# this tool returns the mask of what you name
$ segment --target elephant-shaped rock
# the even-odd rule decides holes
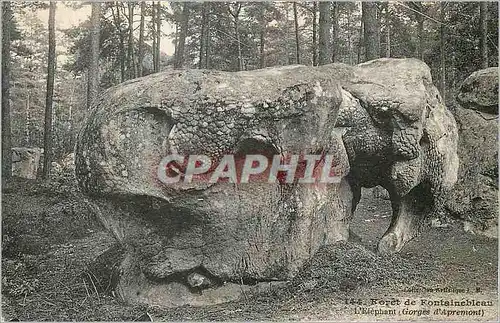
[[[457,180],[458,165],[456,123],[433,84],[428,66],[416,59],[380,59],[355,66],[332,64],[317,67],[291,66],[233,73],[203,70],[171,70],[130,81],[105,91],[95,103],[79,135],[75,153],[76,174],[80,187],[90,198],[91,203],[103,224],[111,231],[124,248],[126,254],[120,262],[116,290],[127,301],[167,306],[214,304],[257,292],[293,277],[321,246],[348,239],[349,221],[360,198],[361,187],[383,186],[389,193],[393,208],[393,222],[378,245],[382,253],[396,253],[417,234],[427,214],[442,212],[445,197]],[[296,177],[291,181],[258,181],[243,183],[235,181],[165,181],[160,175],[167,167],[173,178],[189,178],[189,165],[181,162],[162,164],[165,156],[204,156],[213,161],[222,161],[228,156],[257,156],[322,156],[312,173],[329,157],[337,180],[326,183],[303,183]],[[212,168],[207,168],[207,173],[217,173]]]

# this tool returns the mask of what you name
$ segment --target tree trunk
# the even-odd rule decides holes
[[[184,63],[184,54],[185,42],[187,35],[188,24],[189,16],[189,3],[185,2],[184,1],[181,19],[181,23],[179,36],[177,49],[176,52],[177,56],[174,61],[174,68],[181,68]]]
[[[313,45],[312,43],[313,59],[313,66],[317,66],[318,64],[317,41],[317,17],[318,5],[316,1],[314,1],[313,4],[313,12],[312,33],[312,39]]]
[[[2,137],[2,179],[9,179],[12,175],[12,145],[10,105],[10,66],[11,62],[10,53],[11,42],[12,16],[11,2],[2,2],[2,119],[1,123],[2,127],[1,131]]]
[[[55,40],[55,17],[56,5],[55,1],[50,1],[49,18],[49,41],[48,60],[47,77],[46,100],[45,114],[44,137],[44,153],[43,176],[44,179],[48,179],[50,175],[50,171],[52,159],[52,129],[53,97],[54,87],[55,65],[55,49],[56,45]]]
[[[264,26],[265,22],[264,23],[264,19],[262,19],[261,24],[260,36],[259,43],[260,41],[259,58],[259,64],[260,68],[264,68],[266,66],[265,59],[265,32],[266,26]]]
[[[285,19],[285,34],[284,38],[285,44],[285,50],[287,58],[287,64],[291,66],[294,62],[295,53],[295,49],[291,49],[290,46],[294,46],[293,45],[291,41],[289,41],[290,36],[290,29],[289,7],[288,3],[284,3],[284,9],[286,14]]]
[[[488,35],[488,2],[482,1],[480,3],[480,40],[481,62],[481,68],[488,68],[489,64],[488,59],[488,47],[487,43]]]
[[[157,39],[156,34],[156,9],[154,1],[152,3],[151,26],[152,40],[152,47],[151,52],[152,50],[153,63],[152,70],[155,71],[156,64],[157,60],[156,43]]]
[[[444,102],[447,94],[445,92],[446,88],[446,72],[445,49],[445,27],[444,23],[445,19],[445,3],[441,1],[440,6],[440,19],[441,23],[440,28],[440,70],[441,74],[440,81],[440,91]]]
[[[179,24],[179,19],[176,15],[174,19],[175,20],[175,24],[174,41],[174,59],[176,59],[178,55],[177,53],[178,49],[179,30],[180,29]]]
[[[267,21],[265,17],[266,9],[265,4],[261,4],[261,9],[259,18],[260,20],[259,41],[259,67],[263,69],[266,65],[265,52],[265,40],[267,25]]]
[[[31,120],[30,101],[30,93],[31,92],[27,91],[26,104],[26,111],[25,130],[25,137],[24,144],[26,147],[29,146],[30,142],[30,134]]]
[[[331,55],[330,50],[331,46],[330,45],[331,33],[330,33],[332,25],[331,24],[331,14],[330,9],[332,3],[323,1],[319,3],[319,55],[318,64],[322,65],[330,63]]]
[[[100,23],[101,7],[101,3],[97,2],[92,2],[91,25],[91,48],[89,70],[88,74],[89,74],[87,90],[87,109],[90,108],[92,103],[95,99],[98,93],[99,81],[99,67],[100,35]]]
[[[239,19],[237,16],[235,19],[235,32],[237,44],[238,52],[238,69],[236,70],[240,71],[243,70],[242,54],[240,37],[239,28]]]
[[[139,35],[138,56],[138,74],[141,78],[144,74],[143,71],[144,49],[144,44],[145,12],[145,2],[141,0],[141,4],[140,8],[141,12],[140,14],[141,16],[140,20]]]
[[[412,2],[408,2],[409,7],[411,8],[415,16],[415,20],[417,21],[417,33],[418,41],[416,49],[416,54],[415,56],[420,59],[423,60],[423,43],[424,21],[424,15],[423,17],[424,8],[423,4],[421,2],[411,1]]]
[[[451,91],[452,93],[456,93],[457,78],[456,73],[456,55],[455,51],[452,51],[451,55],[450,64],[451,78],[450,76],[451,84]]]
[[[418,25],[417,30],[418,38],[417,57],[422,60],[423,60],[423,49],[424,51],[423,42],[424,22],[424,18],[422,15],[424,8],[422,3],[420,2],[411,2],[410,5],[417,11],[416,16],[417,23]]]
[[[206,40],[205,47],[205,52],[204,56],[205,58],[205,62],[204,64],[206,69],[209,69],[210,67],[210,47],[211,43],[210,30],[211,26],[210,25],[210,9],[209,12],[207,14],[207,25],[205,39]],[[208,4],[209,6],[211,5],[209,4]]]
[[[347,6],[347,39],[348,45],[347,43],[348,55],[348,64],[352,65],[353,63],[353,59],[352,54],[353,50],[352,48],[351,31],[351,12],[349,6]]]
[[[386,3],[385,14],[385,29],[386,27],[385,34],[385,57],[389,58],[390,56],[391,58],[391,40],[390,36],[391,32],[391,28],[390,17],[391,17],[390,10],[390,6],[389,2]]]
[[[333,2],[333,8],[332,21],[333,27],[332,32],[333,30],[332,39],[332,56],[331,61],[335,63],[338,59],[339,50],[338,41],[339,19],[339,9],[340,3],[338,2]]]
[[[421,16],[418,20],[418,58],[421,60],[423,60],[423,25],[424,21],[422,17]]]
[[[297,4],[295,1],[293,4],[294,18],[295,36],[296,48],[295,52],[296,60],[296,64],[300,64],[300,47],[299,28],[298,19]]]
[[[239,15],[242,7],[242,3],[236,3],[236,6],[234,12],[231,9],[231,4],[228,4],[227,10],[233,18],[234,20],[234,27],[235,37],[237,44],[238,57],[237,58],[237,71],[239,71],[243,70],[242,54],[240,37],[239,26]]]
[[[128,10],[129,14],[128,21],[129,26],[128,45],[128,58],[129,64],[128,66],[130,78],[136,78],[137,76],[137,66],[135,61],[134,52],[135,54],[134,37],[133,33],[134,29],[133,24],[134,12],[134,8],[135,4],[131,2],[127,2]]]
[[[161,11],[162,13],[161,6],[161,2],[159,1],[157,2],[156,19],[156,35],[157,39],[156,44],[156,59],[157,57],[155,68],[155,72],[159,72],[160,70],[161,53],[160,49],[161,31]]]
[[[362,45],[363,34],[364,28],[364,24],[362,20],[361,19],[360,25],[358,39],[357,57],[357,64],[361,63]]]
[[[364,34],[365,56],[367,61],[379,58],[379,46],[380,48],[379,39],[379,24],[377,16],[377,4],[374,2],[362,2],[362,18],[364,25]]]
[[[198,68],[200,69],[204,68],[204,59],[206,38],[207,18],[207,9],[208,3],[203,3],[202,6],[202,21],[200,34],[199,49],[199,61]]]
[[[118,2],[115,3],[116,10],[116,14],[115,14],[113,7],[111,7],[114,23],[118,32],[119,40],[119,53],[120,59],[119,57],[120,69],[120,81],[123,82],[125,81],[125,55],[124,40],[123,33],[121,27],[121,20],[120,7],[119,9],[120,3]]]

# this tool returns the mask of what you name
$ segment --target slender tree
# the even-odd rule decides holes
[[[379,24],[377,14],[378,10],[376,2],[362,2],[362,18],[364,25],[364,38],[365,52],[366,60],[371,60],[379,58],[380,37],[379,36]]]
[[[154,72],[157,64],[157,60],[158,60],[156,48],[157,48],[156,44],[157,38],[156,33],[157,35],[156,26],[156,7],[154,1],[152,2],[151,21],[151,26],[152,44],[152,48],[153,66],[153,70]]]
[[[205,61],[204,66],[206,69],[210,68],[210,57],[211,37],[211,7],[210,3],[207,3],[208,8],[206,14],[206,23],[205,42],[205,46],[204,51],[205,49],[204,57]]]
[[[488,68],[489,64],[488,63],[488,48],[487,44],[488,34],[488,2],[484,1],[480,1],[480,41],[481,63],[481,68]]]
[[[348,33],[347,34],[347,44],[348,60],[348,64],[353,64],[353,60],[352,53],[353,52],[352,47],[352,34],[350,30],[351,30],[351,11],[350,6],[346,6],[346,14],[347,18],[346,20]]]
[[[137,65],[135,64],[134,49],[134,34],[133,36],[134,28],[133,26],[134,22],[134,8],[135,4],[132,2],[127,2],[128,14],[128,33],[127,56],[127,68],[129,73],[129,78],[137,78]]]
[[[162,9],[161,2],[159,1],[157,2],[156,19],[156,49],[155,47],[156,55],[156,59],[155,72],[159,72],[160,70],[160,61],[161,57],[160,50],[161,30],[161,17]]]
[[[143,71],[144,49],[144,45],[145,13],[145,1],[141,1],[140,6],[140,19],[139,34],[138,55],[138,62],[137,66],[138,74],[141,78],[144,75]]]
[[[207,19],[208,21],[207,13],[207,9],[208,3],[204,3],[200,6],[202,6],[202,18],[200,34],[199,49],[199,57],[198,68],[200,69],[204,68],[205,58],[204,60],[205,50],[206,41],[207,27]]]
[[[390,6],[389,2],[385,2],[385,20],[384,18],[385,25],[385,57],[391,57],[391,17]]]
[[[266,65],[265,52],[265,39],[267,26],[267,22],[265,16],[266,10],[265,3],[261,3],[260,6],[260,21],[259,42],[259,67],[263,69]]]
[[[290,28],[289,7],[289,3],[285,3],[283,9],[285,13],[285,17],[284,24],[283,23],[285,30],[284,40],[285,38],[284,46],[288,61],[288,65],[289,65],[293,64],[295,55],[294,56],[295,50],[296,49],[292,49],[293,44],[290,40],[289,42]]]
[[[27,146],[30,144],[30,135],[31,119],[31,115],[30,98],[30,94],[29,90],[26,94],[26,111],[25,134],[24,145]]]
[[[364,24],[362,19],[360,23],[360,24],[358,40],[357,53],[357,64],[361,63],[362,46],[362,42],[364,31]]]
[[[331,60],[332,62],[336,62],[338,58],[339,46],[338,42],[339,24],[339,9],[340,3],[338,2],[333,2],[332,19],[333,28],[332,31],[332,56]]]
[[[318,5],[317,1],[313,1],[313,11],[312,32],[312,41],[313,61],[313,66],[317,66],[318,65],[318,61],[317,38],[317,17]]]
[[[11,43],[12,16],[11,2],[2,2],[2,120],[1,122],[2,128],[1,132],[2,136],[2,179],[9,179],[12,175],[12,141],[11,126],[10,103],[10,69],[11,59],[10,55]]]
[[[44,155],[43,176],[44,180],[49,178],[52,159],[52,133],[53,97],[54,87],[55,65],[55,48],[56,44],[55,39],[55,17],[56,5],[55,1],[50,1],[48,26],[49,32],[49,42],[48,59],[47,78],[46,99],[45,114],[44,137]]]
[[[423,43],[424,21],[424,6],[422,2],[409,2],[408,4],[411,9],[413,9],[417,23],[418,47],[417,45],[417,57],[422,60],[423,58],[423,51],[424,47]]]
[[[120,74],[120,82],[124,82],[126,77],[125,72],[125,56],[126,58],[125,51],[124,37],[123,33],[120,9],[121,2],[115,2],[115,9],[111,6],[112,15],[115,26],[118,33],[119,41],[119,52]],[[116,13],[115,11],[116,8]]]
[[[238,53],[237,62],[237,71],[239,71],[243,70],[243,64],[242,53],[240,37],[240,25],[239,27],[240,21],[239,22],[240,17],[240,13],[242,8],[242,3],[239,2],[234,4],[234,8],[230,8],[233,6],[229,3],[227,9],[229,13],[233,18],[234,28],[235,37],[237,44],[237,55]]]
[[[318,64],[321,65],[327,64],[331,62],[331,55],[330,51],[331,45],[330,46],[331,36],[331,26],[332,28],[331,19],[331,13],[330,11],[331,7],[331,3],[326,1],[319,2],[319,55]]]
[[[174,68],[181,68],[184,63],[184,58],[185,44],[188,31],[189,21],[189,10],[190,10],[188,2],[184,2],[181,17],[180,30],[177,44],[176,49],[176,57],[174,57]]]
[[[100,47],[99,49],[100,39],[100,23],[101,7],[101,3],[97,2],[92,2],[91,23],[91,41],[89,63],[88,75],[87,96],[87,109],[89,109],[92,103],[95,99],[98,93],[99,79],[99,55]]]
[[[296,45],[295,52],[296,64],[300,64],[300,39],[298,18],[297,3],[293,1],[294,22],[295,36],[295,41]]]

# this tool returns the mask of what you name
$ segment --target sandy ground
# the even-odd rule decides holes
[[[458,321],[494,320],[498,318],[497,274],[498,270],[498,240],[465,233],[457,222],[441,229],[428,227],[418,238],[411,241],[398,256],[383,257],[374,253],[377,243],[390,223],[390,202],[364,194],[351,228],[362,240],[324,248],[287,287],[272,291],[264,295],[222,305],[166,309],[124,304],[112,295],[101,293],[89,278],[93,275],[88,266],[95,258],[114,244],[112,237],[102,229],[71,189],[59,183],[45,184],[19,180],[5,185],[2,198],[2,317],[6,320],[37,321],[111,321],[216,320],[294,320],[363,321],[421,320]]]

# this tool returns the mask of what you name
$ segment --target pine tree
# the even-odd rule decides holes
[[[56,44],[55,39],[55,17],[56,5],[55,1],[50,1],[48,29],[49,29],[49,47],[48,56],[47,79],[46,102],[45,115],[44,138],[44,153],[43,176],[44,179],[48,179],[50,176],[52,157],[52,131],[53,101],[54,88],[55,66],[55,48]]]
[[[10,67],[11,59],[10,55],[11,45],[12,15],[11,2],[2,2],[2,178],[7,179],[12,176],[12,145],[11,122],[10,99]]]
[[[98,93],[99,79],[99,62],[100,38],[100,23],[101,7],[101,3],[97,2],[92,2],[91,23],[91,38],[90,55],[90,59],[88,73],[88,79],[87,104],[87,109],[89,109],[92,103],[96,98]]]

